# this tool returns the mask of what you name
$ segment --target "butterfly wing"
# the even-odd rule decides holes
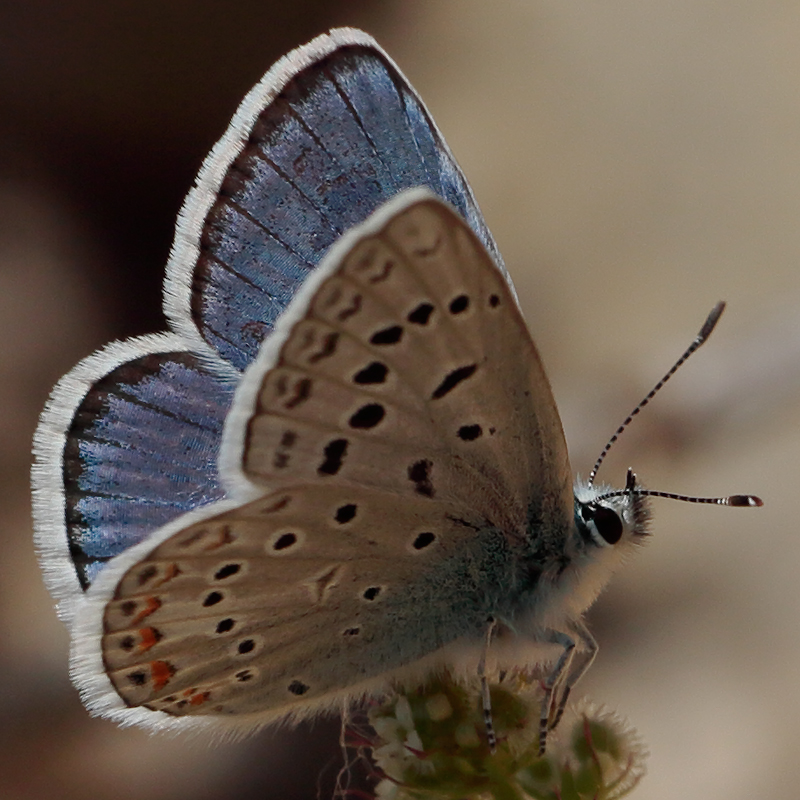
[[[498,581],[510,574],[510,553],[497,531],[484,530],[485,523],[473,512],[441,502],[363,487],[331,485],[293,487],[185,528],[157,547],[125,573],[104,613],[103,660],[112,685],[125,704],[188,719],[210,715],[227,718],[231,728],[250,728],[284,714],[331,704],[375,685],[386,686],[386,675],[443,647],[459,635],[477,634],[486,616],[487,601],[477,579],[477,567],[494,569]],[[464,529],[471,535],[466,548]]]
[[[165,312],[175,332],[111,345],[80,364],[56,386],[36,434],[33,479],[37,545],[50,590],[61,602],[61,614],[70,618],[73,603],[110,560],[183,512],[226,496],[217,472],[221,430],[242,370],[251,362],[278,317],[335,239],[404,187],[425,185],[459,209],[498,263],[502,263],[468,185],[423,103],[396,66],[371,37],[350,28],[323,35],[280,60],[244,100],[229,128],[205,162],[180,214],[165,283]]]
[[[336,480],[454,500],[483,510],[485,517],[511,531],[525,530],[532,485],[560,500],[572,494],[566,449],[557,410],[534,345],[502,274],[460,216],[422,189],[404,192],[339,243],[313,280],[301,292],[243,380],[227,425],[222,458],[226,475],[240,474],[239,487],[269,488],[288,483]]]
[[[366,33],[339,28],[282,58],[244,100],[229,128],[208,159],[182,213],[167,273],[165,312],[177,330],[192,338],[198,336],[237,369],[245,369],[293,295],[331,245],[346,231],[365,220],[376,208],[405,188],[426,186],[458,209],[499,264],[503,263],[464,177],[421,99],[386,53]]]
[[[60,602],[60,613],[69,623],[75,601],[109,560],[146,538],[155,529],[186,512],[224,497],[217,469],[223,422],[233,399],[233,385],[222,381],[175,335],[155,335],[112,345],[84,360],[56,386],[40,422],[35,439],[34,498],[36,541],[49,589]],[[169,442],[174,450],[167,451],[163,443]]]
[[[259,498],[207,518],[162,530],[149,553],[143,545],[119,560],[113,574],[103,575],[91,603],[103,612],[102,660],[115,691],[145,724],[156,724],[144,708],[184,718],[219,714],[236,727],[251,727],[281,714],[317,707],[376,685],[463,635],[479,642],[488,615],[509,612],[516,600],[518,559],[528,543],[531,495],[552,506],[552,525],[567,524],[572,500],[563,434],[538,357],[510,291],[490,256],[461,218],[429,193],[417,190],[402,194],[334,248],[313,282],[303,288],[239,386],[223,452],[222,471],[238,462],[237,490]],[[108,691],[94,702],[114,714]]]

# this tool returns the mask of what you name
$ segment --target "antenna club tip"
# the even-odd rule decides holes
[[[759,507],[763,506],[763,500],[757,496],[749,495],[733,495],[727,498],[727,505],[738,507]]]
[[[719,301],[712,310],[706,320],[698,336],[701,342],[706,340],[713,330],[726,307],[726,301]]]

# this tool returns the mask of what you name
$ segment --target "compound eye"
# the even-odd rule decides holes
[[[616,544],[622,538],[623,528],[623,524],[618,514],[614,511],[603,506],[596,505],[592,507],[592,511],[591,518],[598,532],[605,542],[610,545]]]

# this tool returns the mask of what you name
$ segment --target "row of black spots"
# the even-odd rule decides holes
[[[431,395],[431,399],[440,399],[444,397],[452,391],[460,384],[475,374],[477,367],[477,363],[460,367],[448,373]]]
[[[371,429],[378,425],[384,418],[386,414],[384,406],[379,403],[370,403],[363,406],[353,413],[349,420],[349,424],[351,428],[365,430]]]
[[[406,317],[408,321],[414,324],[422,326],[427,325],[432,317],[436,307],[431,303],[427,301],[423,301],[416,306]],[[466,311],[470,305],[470,298],[465,294],[460,294],[451,300],[448,306],[449,312],[453,315],[459,315]]]
[[[387,379],[389,371],[388,367],[380,361],[373,361],[355,374],[352,380],[356,385],[379,385],[385,383]]]
[[[427,459],[423,459],[413,463],[408,467],[407,472],[408,479],[414,484],[414,491],[423,496],[430,498],[434,497],[435,491],[431,478],[433,462]]]
[[[324,459],[317,469],[318,473],[321,477],[335,475],[340,471],[343,466],[349,444],[348,439],[336,439],[329,442],[324,449]]]
[[[390,345],[397,344],[403,337],[403,328],[399,325],[391,325],[377,331],[370,337],[370,342],[375,345]],[[420,326],[426,326],[431,319],[436,309],[432,303],[425,301],[418,305],[408,313],[406,318],[410,323]],[[451,314],[456,315],[461,314],[469,308],[470,302],[468,295],[460,294],[449,303],[449,310]],[[491,296],[490,303],[493,307],[499,303],[499,298],[496,294]]]

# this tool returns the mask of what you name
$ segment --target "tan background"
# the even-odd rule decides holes
[[[32,552],[27,481],[30,436],[51,384],[78,359],[111,338],[161,329],[159,283],[177,209],[197,167],[245,92],[280,54],[334,24],[365,26],[388,49],[424,97],[470,180],[508,264],[558,397],[576,470],[586,473],[608,434],[690,340],[717,298],[730,301],[717,333],[616,448],[601,477],[619,484],[629,463],[653,488],[698,493],[758,492],[768,504],[761,510],[717,509],[657,501],[653,541],[617,578],[590,616],[602,650],[583,690],[629,717],[651,747],[650,773],[634,796],[644,800],[681,797],[792,800],[800,783],[798,645],[800,542],[795,523],[800,434],[800,5],[784,2],[610,0],[355,2],[72,2],[33,0],[0,9],[0,468],[5,514],[0,554],[0,797],[49,798],[313,798],[321,769],[323,799],[339,766],[335,723],[209,749],[182,739],[154,738],[88,717],[66,678],[67,636],[51,610]]]

